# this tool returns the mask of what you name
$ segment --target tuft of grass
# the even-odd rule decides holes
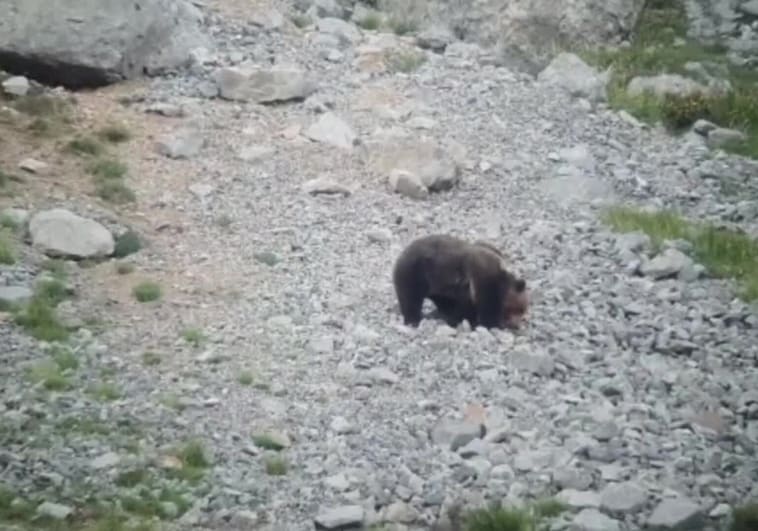
[[[195,347],[199,347],[205,340],[205,337],[201,330],[190,328],[184,330],[181,335],[183,339],[187,342],[191,344]]]
[[[150,478],[150,474],[146,468],[136,468],[122,472],[115,478],[114,483],[120,487],[133,488],[142,483],[147,482]]]
[[[660,248],[664,240],[682,239],[690,241],[693,246],[695,258],[715,276],[725,278],[735,278],[742,286],[742,297],[749,301],[758,300],[758,244],[747,235],[702,223],[692,223],[671,211],[646,212],[626,207],[617,207],[609,210],[603,216],[604,221],[615,230],[621,232],[630,232],[639,230],[647,234],[656,248]]]
[[[121,258],[137,252],[142,248],[142,243],[137,233],[131,230],[129,230],[116,239],[113,255],[117,258]]]
[[[66,144],[66,149],[71,152],[79,155],[98,156],[104,152],[104,146],[97,139],[86,136],[80,136],[73,139]]]
[[[68,347],[62,346],[55,346],[52,353],[52,358],[61,371],[72,371],[79,368],[79,361],[75,354]]]
[[[392,53],[387,56],[387,64],[390,71],[404,73],[409,73],[417,69],[426,61],[426,57],[423,52],[415,51],[408,51],[406,52],[398,52]]]
[[[612,74],[608,88],[610,105],[617,109],[625,109],[642,121],[650,123],[661,122],[675,132],[688,127],[698,119],[707,119],[721,126],[741,130],[749,136],[746,141],[723,147],[727,150],[758,159],[758,92],[755,88],[758,76],[755,71],[733,65],[727,59],[723,49],[702,45],[687,38],[685,9],[681,0],[674,0],[666,2],[650,2],[645,8],[638,23],[637,34],[632,47],[581,52],[587,61],[603,68],[612,68]],[[730,79],[733,89],[730,93],[709,95],[697,94],[684,97],[671,96],[658,98],[650,94],[630,96],[625,89],[634,76],[654,75],[665,72],[691,76],[685,65],[694,61],[714,71],[715,77]],[[674,45],[675,39],[682,39],[684,45]]]
[[[362,28],[366,30],[377,30],[381,25],[382,20],[378,13],[371,13],[357,21],[357,25]]]
[[[15,315],[15,322],[24,328],[33,337],[37,339],[50,342],[55,341],[62,341],[68,338],[69,332],[58,319],[53,308],[48,301],[37,297],[33,297],[26,307]]]
[[[731,515],[731,521],[729,525],[728,531],[752,531],[758,529],[758,502],[752,502],[734,508]]]
[[[160,355],[151,351],[147,351],[142,354],[142,359],[143,365],[148,366],[155,366],[161,364],[161,359]]]
[[[268,450],[279,451],[285,447],[278,442],[274,438],[267,434],[261,434],[253,436],[253,443],[257,446],[264,449]]]
[[[500,507],[484,509],[472,511],[464,518],[466,531],[537,531],[537,525],[536,518],[528,511],[524,509],[511,509]]]
[[[185,444],[181,449],[178,456],[184,465],[196,468],[206,468],[210,466],[210,462],[207,458],[205,449],[200,441],[194,440],[196,441],[191,441]]]
[[[142,303],[154,301],[160,299],[162,295],[162,291],[160,287],[157,283],[150,281],[144,281],[133,288],[133,295],[137,301]]]
[[[238,383],[242,385],[249,386],[254,382],[254,378],[253,374],[249,371],[243,371],[238,374],[237,379]]]
[[[90,395],[96,399],[103,402],[118,400],[122,395],[121,391],[115,384],[108,382],[102,382],[88,389]]]
[[[131,134],[125,126],[121,124],[109,124],[98,131],[98,136],[105,141],[112,143],[120,143],[128,141],[131,137]]]
[[[388,21],[388,26],[396,35],[401,36],[415,32],[418,27],[417,21],[409,17],[393,16]]]
[[[534,502],[532,505],[532,509],[538,518],[554,518],[565,512],[569,509],[567,505],[560,501],[554,498],[547,498]]]
[[[47,278],[39,281],[35,287],[35,298],[54,308],[69,296],[69,291],[65,284],[56,278]]]
[[[128,170],[127,166],[123,163],[117,160],[106,158],[98,159],[88,166],[88,171],[94,176],[99,179],[108,180],[114,180],[123,178],[126,174]]]
[[[15,255],[13,251],[11,242],[10,238],[6,237],[5,231],[0,231],[0,264],[10,265],[14,264],[16,260]]]
[[[11,216],[7,214],[0,216],[0,230],[5,229],[10,230],[8,231],[14,232],[19,229],[19,225],[17,221]],[[0,182],[0,188],[2,185]]]
[[[46,360],[35,364],[29,368],[27,376],[30,381],[35,384],[42,384],[45,389],[52,391],[63,391],[67,390],[71,387],[71,383],[56,362],[52,360]]]
[[[264,462],[265,470],[268,475],[277,476],[282,476],[287,474],[289,468],[286,460],[281,457],[276,456],[267,458]]]
[[[95,192],[97,196],[106,201],[116,204],[121,204],[136,202],[136,193],[122,181],[118,180],[97,180],[95,184]]]
[[[64,280],[67,276],[66,269],[66,264],[64,261],[56,259],[47,259],[40,265],[41,269],[47,271],[51,273],[54,279],[60,280]]]
[[[123,262],[121,263],[116,263],[116,272],[120,275],[125,275],[130,274],[134,272],[135,268],[134,264]]]
[[[70,104],[66,101],[58,97],[42,94],[37,95],[27,95],[15,99],[12,106],[18,111],[31,116],[42,117],[68,114],[70,111]]]
[[[291,17],[292,22],[295,26],[301,29],[306,27],[312,23],[312,20],[307,15],[301,14],[296,14]]]

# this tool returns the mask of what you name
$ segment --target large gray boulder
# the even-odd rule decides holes
[[[60,257],[76,259],[100,258],[113,254],[115,244],[113,236],[110,231],[98,222],[91,219],[82,217],[67,210],[58,208],[42,211],[34,215],[29,222],[29,232],[33,246],[51,257]]]
[[[74,1],[24,0],[0,0],[0,63],[7,72],[22,74],[46,84],[63,86],[72,89],[100,86],[145,74],[156,74],[187,65],[190,61],[190,51],[202,47],[209,47],[210,41],[201,28],[203,20],[201,12],[186,0],[78,0]]]

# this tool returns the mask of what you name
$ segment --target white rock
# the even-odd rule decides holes
[[[538,82],[562,87],[574,97],[585,98],[591,102],[599,102],[607,100],[606,87],[608,80],[607,75],[598,73],[595,69],[591,67],[575,54],[563,52],[556,56],[550,63],[538,76]]]
[[[304,132],[305,136],[314,141],[323,143],[344,149],[351,149],[357,137],[355,133],[349,125],[343,120],[332,112],[326,112]]]
[[[30,86],[28,79],[23,76],[13,76],[2,82],[3,91],[7,94],[15,96],[24,96],[28,93]]]
[[[391,189],[395,192],[414,199],[423,199],[427,197],[429,193],[427,188],[423,184],[418,176],[408,171],[399,169],[395,169],[390,172],[388,181]]]
[[[29,228],[33,246],[50,256],[57,256],[77,258],[92,258],[109,256],[114,252],[114,238],[110,231],[96,221],[79,216],[67,210],[58,208],[40,212],[31,217]]]

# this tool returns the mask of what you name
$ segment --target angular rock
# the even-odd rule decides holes
[[[603,514],[595,509],[589,508],[581,511],[574,517],[569,527],[569,531],[621,531],[621,527],[619,522]]]
[[[739,143],[745,141],[747,137],[743,132],[733,129],[717,127],[718,128],[713,129],[708,132],[706,141],[708,146],[713,149],[722,147],[729,144]]]
[[[397,501],[386,507],[384,511],[384,518],[386,521],[404,524],[409,524],[418,519],[419,515],[415,509],[409,505],[401,501]]]
[[[325,194],[330,195],[337,194],[347,196],[351,195],[351,191],[347,186],[343,185],[332,179],[326,176],[322,176],[306,181],[302,186],[302,190],[307,193],[313,195]]]
[[[443,419],[432,429],[431,438],[434,443],[440,446],[448,448],[452,451],[456,451],[470,442],[475,439],[483,437],[485,433],[484,427],[480,424],[451,419]]]
[[[166,135],[157,140],[156,147],[156,151],[165,156],[174,159],[187,159],[196,155],[204,146],[205,140],[201,131],[195,128],[185,127],[171,134]]]
[[[276,30],[282,27],[284,23],[284,17],[281,12],[274,8],[266,7],[268,8],[262,8],[254,9],[254,11],[250,17],[250,21],[255,25],[259,26],[267,30]]]
[[[416,37],[416,42],[419,47],[423,49],[429,49],[438,53],[443,52],[447,46],[456,40],[455,36],[449,28],[443,25],[435,24],[420,32]]]
[[[693,80],[677,74],[660,74],[655,76],[639,76],[632,79],[627,86],[627,92],[633,96],[640,96],[645,93],[651,93],[660,98],[669,95],[684,97],[699,93],[704,94],[708,93],[709,89],[703,85]]]
[[[317,529],[331,530],[344,529],[354,527],[359,527],[363,524],[365,516],[365,512],[362,506],[358,505],[346,505],[326,510],[318,514],[315,518],[314,522]]]
[[[111,468],[117,465],[120,461],[119,455],[113,452],[109,452],[96,458],[91,461],[90,466],[96,470],[108,468]]]
[[[318,20],[316,24],[318,31],[335,36],[344,44],[357,44],[362,38],[360,30],[354,25],[339,18],[327,17]]]
[[[697,277],[695,270],[695,264],[693,260],[685,254],[678,250],[673,248],[668,248],[651,260],[644,262],[640,267],[640,271],[644,276],[648,276],[657,280],[673,276],[677,276],[685,280],[690,280]]]
[[[326,112],[304,132],[305,136],[314,141],[330,145],[344,149],[351,149],[357,137],[355,133],[347,123],[332,112]]]
[[[427,197],[429,193],[428,189],[423,184],[418,176],[408,171],[395,169],[390,172],[388,180],[390,188],[395,192],[414,199],[423,199]]]
[[[18,165],[20,169],[36,174],[42,174],[46,172],[49,167],[47,163],[37,160],[33,158],[24,158]]]
[[[225,99],[263,103],[285,102],[291,100],[300,100],[304,99],[316,90],[316,84],[301,69],[278,67],[267,69],[244,69],[233,67],[218,70],[215,75],[215,80],[219,90],[219,96]]]
[[[5,305],[13,305],[27,303],[32,297],[34,292],[30,288],[22,286],[0,286],[0,309]]]
[[[79,216],[67,210],[58,208],[39,212],[32,217],[29,224],[29,230],[33,246],[51,257],[90,258],[106,257],[112,254],[115,246],[113,235],[106,228],[96,221]]]
[[[183,67],[189,63],[191,50],[203,46],[210,47],[210,39],[202,31],[203,15],[195,6],[184,0],[143,0],[137,3],[118,0],[84,0],[73,2],[50,2],[46,0],[0,0],[0,64],[9,72],[33,72],[36,80],[51,86],[61,85],[70,89],[100,86],[145,74],[152,75]]]
[[[644,506],[647,501],[647,496],[644,490],[635,484],[630,482],[622,483],[610,483],[600,493],[601,508],[606,512],[613,513],[629,513],[636,512]]]
[[[30,86],[28,79],[23,76],[13,76],[2,82],[3,91],[7,94],[15,96],[24,96],[28,93]]]
[[[42,503],[37,507],[36,512],[39,516],[43,516],[57,520],[65,520],[73,511],[73,509],[67,506],[60,504],[46,501]]]
[[[702,528],[704,518],[702,509],[698,504],[685,497],[679,497],[677,498],[668,498],[664,499],[658,504],[649,517],[647,521],[647,526],[655,530],[680,531],[696,531]]]
[[[387,175],[394,170],[403,170],[417,176],[422,185],[432,192],[447,190],[451,189],[460,179],[458,165],[453,156],[435,142],[422,140],[416,141],[405,139],[399,139],[396,143],[390,142],[370,147],[370,164],[377,173]]]
[[[590,491],[581,491],[569,488],[563,490],[556,495],[556,499],[574,509],[599,508],[601,502],[600,497],[597,493]]]
[[[550,355],[542,353],[531,353],[515,351],[510,354],[510,361],[513,366],[523,371],[546,377],[551,375],[555,369],[555,363]]]
[[[608,80],[607,76],[599,73],[574,54],[564,52],[555,57],[545,69],[538,75],[538,81],[550,85],[562,87],[573,96],[587,99],[592,102],[601,102],[607,99],[606,87]]]

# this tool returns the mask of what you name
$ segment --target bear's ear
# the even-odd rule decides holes
[[[526,288],[526,283],[524,279],[517,279],[514,283],[514,288],[517,293],[522,293]]]

